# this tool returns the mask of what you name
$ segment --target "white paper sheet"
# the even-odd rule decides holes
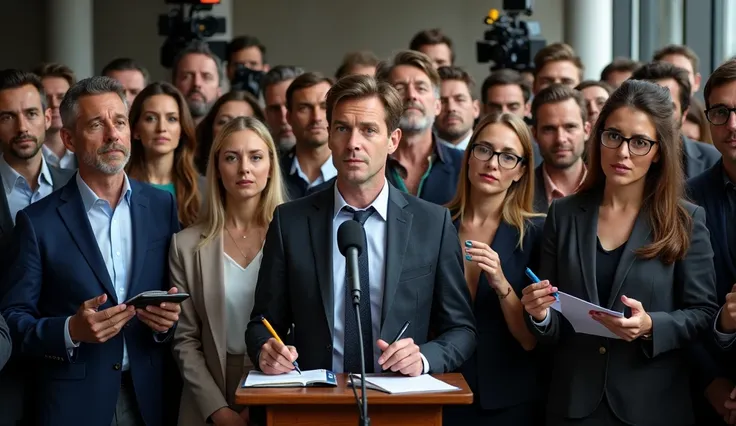
[[[386,392],[392,394],[423,393],[440,392],[445,392],[459,390],[459,388],[455,387],[426,374],[414,377],[387,374],[377,375],[366,374],[366,387]],[[360,375],[353,375],[356,387],[360,385]],[[348,384],[350,383],[348,378]]]
[[[573,296],[560,291],[559,293],[559,301],[555,302],[552,308],[559,311],[570,323],[576,332],[586,334],[617,339],[621,338],[610,331],[600,323],[592,318],[589,312],[594,311],[603,312],[616,317],[623,317],[623,313],[610,310]]]

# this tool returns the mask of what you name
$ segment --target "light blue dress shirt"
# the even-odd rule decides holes
[[[380,326],[385,278],[387,243],[387,229],[389,194],[389,188],[387,180],[381,191],[375,200],[366,209],[361,209],[351,206],[355,211],[366,210],[372,206],[377,211],[368,218],[364,225],[367,241],[369,270],[371,315],[372,323],[374,371],[378,373],[382,370],[377,361],[382,352],[374,342],[380,338]],[[346,280],[345,276],[346,266],[345,257],[341,254],[337,245],[337,233],[340,226],[343,222],[353,219],[353,214],[343,210],[344,206],[349,206],[340,193],[336,185],[334,185],[334,205],[332,229],[332,254],[334,311],[333,358],[332,370],[336,373],[342,373],[344,369],[344,347]],[[421,355],[424,373],[429,372],[429,364],[425,357]]]
[[[290,172],[290,175],[297,174],[302,180],[308,184],[307,188],[311,188],[328,181],[337,176],[337,171],[332,160],[331,156],[327,160],[320,168],[320,175],[314,181],[310,182],[308,177],[302,170],[295,154]]]
[[[131,191],[129,179],[125,175],[123,190],[117,206],[113,209],[107,201],[98,197],[81,178],[77,172],[76,179],[85,210],[112,283],[119,303],[123,303],[127,299],[132,263],[133,240],[132,219],[130,206],[131,200]],[[67,350],[79,346],[72,341],[69,335],[68,318],[65,330],[65,337]],[[127,371],[129,366],[127,348],[124,342],[122,366],[123,371]]]
[[[65,150],[64,154],[61,158],[57,157],[55,153],[44,144],[42,147],[42,152],[44,157],[48,163],[58,168],[70,170],[77,170],[77,162],[75,154],[69,150]]]
[[[47,164],[43,157],[41,163],[41,171],[38,177],[36,190],[33,191],[25,178],[12,168],[5,160],[4,156],[0,156],[0,176],[2,177],[4,194],[8,202],[11,217],[14,223],[18,212],[31,204],[40,200],[53,192],[53,181]]]

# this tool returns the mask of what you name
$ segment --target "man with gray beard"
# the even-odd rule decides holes
[[[165,418],[164,411],[175,409],[180,393],[169,388],[177,376],[167,374],[172,362],[168,345],[180,312],[179,304],[169,302],[142,307],[126,304],[129,299],[142,292],[155,290],[176,293],[169,283],[168,250],[172,234],[180,229],[173,195],[127,178],[124,169],[130,157],[130,128],[124,87],[109,77],[93,77],[79,82],[70,88],[60,106],[63,142],[79,159],[78,174],[62,188],[18,213],[8,257],[10,267],[0,283],[4,293],[0,306],[0,312],[7,322],[20,356],[29,364],[25,371],[34,384],[32,395],[33,418],[27,419],[29,424],[138,426],[143,425],[177,424],[175,418]]]
[[[40,200],[66,184],[74,172],[57,168],[47,164],[42,151],[46,132],[52,121],[51,110],[47,108],[46,99],[40,78],[34,74],[18,70],[8,69],[0,71],[0,145],[3,154],[0,158],[0,256],[3,260],[0,270],[0,280],[11,263],[5,263],[10,255],[8,248],[17,213],[32,203]],[[0,425],[15,425],[23,416],[25,387],[26,383],[25,376],[26,367],[20,357],[15,356],[0,375],[0,421]],[[0,286],[0,300],[6,291],[4,286]]]
[[[178,54],[173,63],[172,72],[172,81],[176,88],[185,96],[192,116],[197,124],[205,117],[214,103],[222,95],[221,86],[224,76],[223,67],[221,61],[209,48],[206,42],[196,40],[190,44]]]
[[[401,140],[396,151],[389,157],[386,169],[387,177],[390,183],[399,189],[423,199],[441,205],[450,201],[455,194],[463,155],[462,151],[448,147],[436,141],[432,130],[436,116],[441,113],[440,92],[440,77],[430,58],[421,52],[413,51],[401,51],[394,58],[392,63],[381,63],[376,75],[378,80],[383,80],[394,86],[402,97],[404,102],[404,112],[400,120]]]
[[[475,120],[479,117],[480,109],[478,100],[473,98],[474,81],[466,71],[458,67],[447,66],[438,68],[438,72],[442,82],[440,90],[441,112],[435,124],[435,131],[440,142],[449,147],[465,151],[472,135]]]

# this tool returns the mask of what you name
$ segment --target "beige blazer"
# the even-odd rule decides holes
[[[226,359],[227,355],[224,277],[224,259],[222,238],[218,236],[199,250],[195,249],[203,237],[204,228],[200,225],[195,225],[172,236],[169,257],[170,272],[172,284],[181,291],[189,293],[191,297],[183,303],[179,321],[173,339],[173,353],[182,375],[183,385],[179,415],[179,426],[204,425],[208,417],[217,410],[228,405],[226,397]],[[245,362],[250,363],[245,355]]]

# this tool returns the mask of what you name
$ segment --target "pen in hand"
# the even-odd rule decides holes
[[[261,316],[261,321],[271,334],[277,341],[283,345],[284,344],[273,328],[268,321],[264,316]],[[300,369],[296,360],[292,362],[297,372],[301,375],[302,373]]]
[[[531,269],[527,267],[525,271],[526,275],[535,283],[539,283],[541,281]],[[559,300],[559,296],[557,292],[551,293],[553,294],[551,295],[555,297],[555,299]]]
[[[400,340],[402,340],[401,339],[408,328],[409,324],[410,326],[410,321],[406,321],[391,343],[390,342],[389,346],[394,344]]]

